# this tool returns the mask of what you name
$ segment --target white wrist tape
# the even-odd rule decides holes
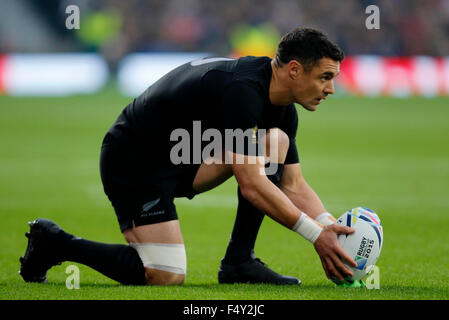
[[[185,248],[184,244],[170,244],[148,243],[130,243],[130,246],[136,249],[142,261],[144,266],[151,268],[178,274],[186,274],[186,269],[187,265]]]
[[[322,227],[317,224],[314,220],[307,216],[308,215],[304,213],[303,212],[295,225],[292,229],[292,230],[296,232],[312,243],[314,243],[321,233],[323,229]]]
[[[332,219],[328,218],[333,216],[328,212],[325,212],[321,214],[316,218],[316,221],[320,223],[325,226],[334,224],[335,223]]]

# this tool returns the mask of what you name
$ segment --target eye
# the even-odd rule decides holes
[[[333,79],[333,75],[329,73],[326,73],[322,75],[320,79],[323,81],[329,81]]]

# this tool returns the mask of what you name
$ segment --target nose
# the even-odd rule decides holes
[[[334,84],[333,80],[329,81],[329,82],[324,89],[324,93],[329,94],[334,94],[335,91]]]

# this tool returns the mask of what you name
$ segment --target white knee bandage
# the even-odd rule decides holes
[[[134,248],[138,253],[144,265],[145,266],[154,269],[180,274],[186,274],[186,253],[184,244],[170,244],[148,243],[130,243],[130,246]]]

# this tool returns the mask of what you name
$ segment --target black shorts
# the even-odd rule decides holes
[[[127,143],[116,139],[108,133],[103,142],[100,159],[100,172],[104,190],[114,208],[122,232],[131,227],[163,222],[178,219],[174,201],[174,197],[184,197],[193,198],[197,193],[192,187],[193,181],[200,165],[192,165],[176,166],[168,164],[162,165],[155,165],[150,151],[137,143]]]

